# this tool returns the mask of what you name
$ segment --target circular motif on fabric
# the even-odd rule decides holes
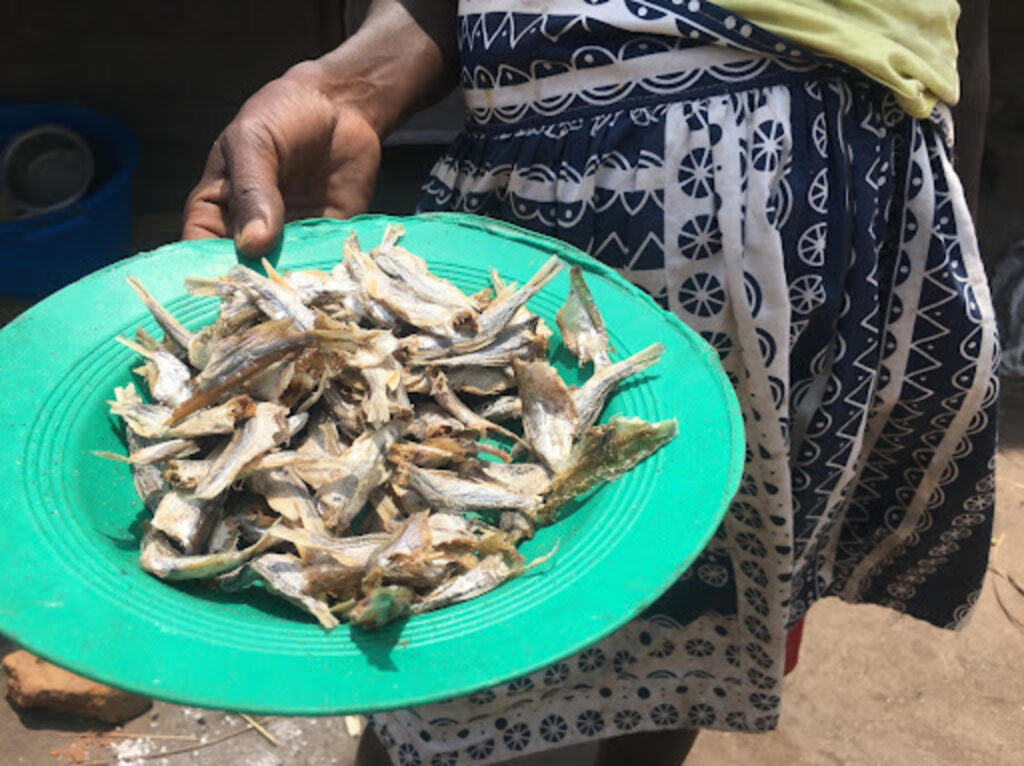
[[[772,120],[766,120],[757,125],[754,131],[751,150],[751,161],[754,168],[762,172],[773,172],[778,166],[782,155],[785,130],[783,123]]]
[[[543,718],[539,723],[538,730],[541,738],[546,742],[551,743],[555,743],[559,742],[565,738],[568,732],[568,722],[560,715],[554,713]]]
[[[482,742],[468,747],[466,752],[472,760],[484,760],[490,756],[494,751],[496,742],[490,738]]]
[[[534,684],[531,678],[527,676],[516,679],[506,685],[506,693],[509,695],[516,695],[532,689]]]
[[[827,223],[821,221],[811,226],[802,233],[797,242],[797,254],[801,261],[807,265],[816,268],[824,266],[827,246]]]
[[[696,316],[707,317],[719,313],[725,305],[725,293],[718,278],[712,274],[704,272],[699,272],[686,280],[679,289],[678,297],[683,310]]]
[[[769,613],[769,608],[767,599],[762,591],[753,587],[749,587],[743,590],[744,598],[751,609],[762,618],[766,618]]]
[[[636,663],[636,658],[632,653],[627,650],[620,650],[613,655],[612,664],[613,670],[618,674],[624,673],[628,667]]]
[[[705,198],[711,194],[713,186],[713,163],[711,152],[704,148],[695,148],[681,160],[678,175],[678,181],[683,192],[694,198]]]
[[[769,224],[776,229],[781,229],[788,221],[792,208],[792,189],[789,182],[786,178],[782,178],[774,187],[766,203],[766,217]]]
[[[653,707],[650,712],[650,717],[653,723],[658,726],[669,727],[676,726],[680,720],[679,710],[673,705],[669,703],[662,703]]]
[[[752,705],[759,710],[766,712],[774,709],[778,707],[780,702],[779,696],[762,692],[756,692],[750,696],[749,700]]]
[[[567,680],[571,672],[568,664],[563,661],[549,667],[544,671],[543,682],[546,685],[551,686],[559,684]]]
[[[526,748],[530,741],[531,737],[531,732],[529,728],[526,724],[520,722],[512,725],[503,733],[502,738],[507,748],[513,751],[520,751]]]
[[[701,335],[709,344],[715,348],[719,355],[720,360],[724,360],[731,350],[733,346],[732,341],[728,334],[723,332],[701,331]]]
[[[704,703],[698,703],[691,706],[687,713],[687,719],[690,725],[694,727],[710,726],[714,724],[717,719],[717,714],[715,710],[711,705]]]
[[[582,651],[578,657],[577,663],[578,667],[581,672],[590,672],[601,668],[605,664],[606,658],[604,652],[598,648],[593,647]]]
[[[828,168],[821,168],[813,179],[808,190],[807,201],[811,208],[818,213],[823,214],[827,213],[829,189],[828,176]]]
[[[706,564],[699,567],[697,571],[698,580],[712,587],[722,587],[726,585],[729,579],[728,575],[728,571],[725,567],[715,564]]]
[[[497,697],[492,690],[485,690],[472,695],[469,698],[470,703],[476,705],[483,705],[488,704],[493,701]]]
[[[752,317],[756,318],[760,314],[763,302],[763,293],[760,285],[756,277],[751,272],[744,272],[744,285],[746,297]]]
[[[605,725],[602,715],[597,710],[586,710],[577,715],[576,724],[577,731],[586,736],[593,736],[599,733],[603,730]]]
[[[712,215],[702,214],[688,220],[682,225],[678,238],[678,247],[682,256],[691,260],[699,260],[707,258],[721,251],[722,242],[716,219]]]
[[[402,743],[398,748],[397,752],[400,766],[421,766],[421,760],[418,752],[412,744],[408,743]]]
[[[795,312],[806,315],[826,302],[826,293],[822,277],[815,274],[806,274],[797,278],[790,283],[789,294],[792,308]]]
[[[630,731],[635,728],[640,723],[641,719],[640,713],[634,710],[620,710],[613,715],[613,723],[615,727],[622,731]]]
[[[763,588],[768,586],[769,581],[767,575],[763,567],[755,561],[749,560],[744,560],[740,562],[740,571],[755,584]]]
[[[815,118],[812,124],[811,137],[816,150],[822,158],[826,158],[827,154],[827,143],[828,137],[824,113],[819,113]]]
[[[693,638],[686,641],[684,649],[690,656],[703,658],[711,656],[714,652],[715,647],[711,641],[701,638]]]

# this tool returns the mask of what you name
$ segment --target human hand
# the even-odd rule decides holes
[[[239,252],[252,258],[266,253],[280,237],[284,221],[315,216],[347,217],[365,212],[373,192],[381,157],[380,136],[363,110],[328,88],[320,66],[314,61],[298,65],[254,94],[214,142],[201,178],[186,202],[183,239],[233,237]]]

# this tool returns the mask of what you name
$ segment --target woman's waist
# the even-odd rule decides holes
[[[752,87],[759,83],[782,79],[823,66],[819,58],[713,4],[694,0],[649,0],[639,3],[581,3],[570,0],[540,0],[526,4],[511,0],[461,0],[458,39],[461,62],[461,83],[466,96],[470,124],[480,125],[559,120],[590,111],[615,110],[635,104],[682,99]]]
[[[565,61],[538,60],[499,64],[493,68],[479,65],[472,71],[464,71],[463,82],[468,122],[474,126],[506,126],[566,119],[589,113],[608,111],[657,102],[705,97],[793,79],[801,79],[820,67],[820,63],[797,61],[765,53],[713,45],[665,48],[637,55],[637,47],[612,53],[608,48],[581,48]]]

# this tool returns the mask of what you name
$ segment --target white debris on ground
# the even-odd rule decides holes
[[[146,760],[141,756],[149,756],[153,750],[153,743],[149,740],[141,738],[139,739],[126,739],[110,745],[117,766],[147,766]]]
[[[188,719],[202,725],[206,723],[206,717],[207,711],[202,709],[186,707],[181,709],[183,715]]]
[[[349,736],[354,737],[359,737],[364,729],[367,720],[361,716],[353,716],[349,715],[344,717],[344,722]]]
[[[266,727],[281,744],[291,743],[294,741],[302,738],[304,733],[302,726],[296,722],[287,718],[277,718],[267,723]],[[304,743],[298,742],[299,746]]]

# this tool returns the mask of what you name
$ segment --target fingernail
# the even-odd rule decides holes
[[[254,219],[244,226],[238,240],[238,248],[243,249],[250,245],[255,240],[264,237],[267,231],[267,226],[262,220]]]

